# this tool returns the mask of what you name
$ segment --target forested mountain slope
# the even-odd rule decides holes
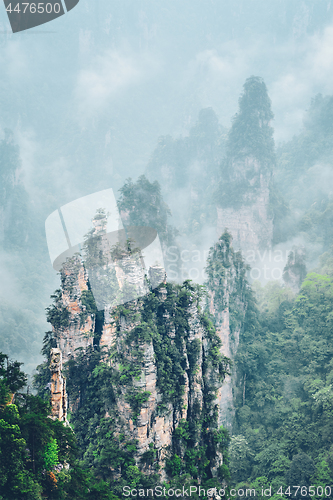
[[[50,379],[49,365],[53,348],[58,347],[64,361],[69,405],[68,417],[78,438],[83,464],[95,471],[96,475],[110,482],[113,491],[120,495],[123,487],[131,481],[137,487],[150,487],[158,482],[169,481],[175,486],[194,484],[214,485],[225,484],[229,477],[227,447],[229,436],[223,425],[227,419],[223,385],[229,366],[229,358],[225,356],[225,344],[231,335],[238,336],[244,325],[250,289],[245,277],[245,266],[240,254],[232,250],[230,234],[225,233],[211,250],[208,262],[209,281],[206,289],[187,281],[180,285],[164,282],[141,297],[111,309],[106,305],[103,310],[98,311],[85,268],[85,261],[77,256],[66,263],[61,273],[61,288],[54,296],[54,304],[48,309],[48,318],[53,330],[45,336],[44,353],[49,360],[41,366],[36,381],[40,394],[48,398],[47,384]],[[143,277],[139,262],[135,260],[135,254],[130,250],[125,259],[130,265],[129,279],[138,286]],[[117,277],[121,264],[118,248],[115,263],[114,287],[118,286]],[[159,270],[150,267],[148,275]],[[126,285],[118,280],[121,290]],[[232,397],[226,401],[232,406]],[[96,254],[89,243],[88,248]]]
[[[257,287],[258,309],[254,306],[253,312],[255,319],[252,330],[248,328],[241,337],[235,361],[237,376],[235,399],[236,403],[236,415],[230,449],[230,468],[234,482],[271,485],[276,493],[281,485],[285,491],[288,485],[331,485],[333,470],[333,422],[332,418],[333,402],[332,380],[333,372],[332,324],[333,312],[333,278],[332,267],[326,268],[327,274],[312,273],[308,274],[297,296],[273,282],[264,289]],[[302,498],[299,491],[295,497]],[[307,492],[304,497],[311,498]]]

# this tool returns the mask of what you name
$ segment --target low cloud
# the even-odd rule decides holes
[[[92,58],[90,63],[85,65],[78,74],[75,93],[81,115],[89,117],[103,113],[105,109],[111,102],[129,92],[131,88],[136,86],[145,80],[152,73],[154,62],[133,54],[129,55],[116,50],[107,50],[102,54],[96,55]]]
[[[328,26],[323,30],[312,35],[306,35],[306,12],[302,21],[298,20],[297,29],[282,43],[275,45],[265,35],[249,40],[246,44],[242,41],[236,40],[222,44],[213,49],[201,51],[189,63],[185,71],[183,82],[188,91],[191,87],[191,101],[197,101],[197,105],[203,107],[212,106],[217,113],[223,125],[230,126],[230,118],[237,112],[239,96],[246,78],[252,75],[263,77],[268,89],[275,118],[273,125],[275,129],[275,137],[277,142],[288,140],[301,129],[305,110],[309,107],[311,99],[318,93],[332,94],[333,66],[333,26]],[[301,23],[303,27],[299,32]]]

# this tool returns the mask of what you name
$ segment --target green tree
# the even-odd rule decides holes
[[[250,465],[253,454],[251,450],[245,437],[241,435],[231,437],[229,449],[230,465],[230,471],[232,475],[232,479],[237,482],[244,480],[247,478],[250,472]]]
[[[51,439],[47,445],[46,445],[44,454],[43,459],[44,457],[44,464],[47,471],[50,471],[55,468],[56,464],[57,466],[59,462],[58,454],[59,452],[59,448],[56,439],[51,438]]]

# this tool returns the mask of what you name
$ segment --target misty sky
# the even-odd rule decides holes
[[[0,126],[13,129],[20,144],[26,185],[38,204],[47,195],[49,209],[100,187],[119,188],[127,176],[135,178],[142,173],[160,135],[186,135],[202,107],[212,106],[223,125],[228,126],[237,109],[237,102],[245,79],[252,75],[262,76],[266,82],[275,115],[275,141],[287,140],[300,130],[304,111],[316,93],[331,94],[333,77],[333,7],[330,1],[272,0],[233,1],[217,0],[81,0],[78,6],[66,15],[52,22],[25,32],[11,34],[4,7],[0,6],[0,111]],[[77,181],[78,176],[88,178],[90,182]],[[95,169],[99,174],[98,179],[92,175]]]
[[[44,300],[36,314],[36,345],[34,352],[39,351],[46,324],[44,309],[58,282],[58,276],[54,275],[47,254],[43,223],[50,213],[66,203],[102,189],[113,188],[115,195],[129,175],[136,180],[144,171],[160,135],[184,136],[196,122],[200,109],[211,106],[217,114],[221,125],[229,128],[245,80],[252,75],[264,77],[272,102],[276,143],[287,141],[300,130],[304,113],[316,93],[333,94],[333,4],[328,0],[82,0],[71,12],[52,22],[25,32],[12,34],[4,6],[0,0],[0,135],[6,127],[12,129],[20,149],[22,165],[21,177],[30,196],[30,200],[40,217],[38,230],[44,239],[45,268],[50,266],[50,275],[46,284],[27,279],[30,291],[22,290],[21,278],[25,263],[16,264],[8,254],[0,254],[1,283],[0,296],[28,317],[32,310],[22,311],[28,297],[33,300],[33,287],[45,287]]]

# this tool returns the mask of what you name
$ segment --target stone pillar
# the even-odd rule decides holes
[[[66,423],[67,423],[67,404],[66,381],[62,374],[62,355],[61,350],[57,348],[53,348],[51,351],[51,360],[50,364],[51,378],[51,395],[52,417],[53,419],[57,419]]]

